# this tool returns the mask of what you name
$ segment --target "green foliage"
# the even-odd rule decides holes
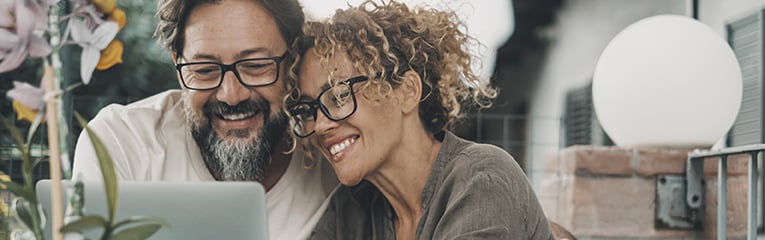
[[[105,146],[94,132],[86,127],[87,121],[75,111],[74,115],[90,137],[97,155],[102,173],[105,191],[107,195],[107,206],[108,214],[106,218],[96,215],[87,215],[67,224],[59,230],[63,233],[70,233],[99,228],[103,229],[101,240],[110,239],[114,240],[121,239],[146,239],[156,233],[161,227],[170,225],[159,218],[141,216],[135,216],[115,223],[116,212],[118,201],[118,183],[111,158]],[[35,164],[30,157],[28,146],[24,141],[20,132],[4,117],[0,116],[0,122],[9,132],[22,154],[22,172],[24,179],[24,183],[20,184],[10,181],[0,180],[0,184],[4,185],[6,190],[11,192],[20,198],[15,198],[11,210],[25,226],[31,230],[36,239],[43,239],[44,217],[42,209],[37,200],[32,174],[32,170]],[[31,129],[27,139],[31,140],[35,130]],[[3,240],[7,238],[8,231],[6,229]],[[40,123],[31,125],[37,128]]]
[[[107,220],[101,216],[95,215],[87,215],[89,216],[84,216],[77,220],[71,222],[62,227],[60,231],[63,233],[71,233],[82,232],[90,229],[103,227],[108,224]]]
[[[43,239],[42,235],[43,221],[44,216],[42,213],[40,205],[38,204],[36,194],[34,188],[34,181],[32,175],[32,170],[35,164],[31,159],[28,146],[24,141],[20,132],[13,125],[10,121],[0,115],[0,122],[10,133],[15,142],[18,149],[22,154],[22,173],[24,181],[22,185],[9,181],[0,181],[0,183],[4,184],[7,190],[19,197],[15,201],[10,209],[34,235],[38,239]]]
[[[146,239],[158,231],[163,226],[169,225],[160,219],[151,217],[137,216],[115,223],[115,219],[118,200],[118,181],[113,166],[112,159],[105,146],[95,132],[87,127],[87,121],[79,114],[75,111],[74,116],[87,133],[93,145],[98,159],[102,174],[104,186],[107,197],[107,208],[108,214],[106,219],[100,216],[94,215],[85,216],[62,227],[61,233],[74,232],[81,232],[87,229],[99,228],[103,228],[101,239],[105,240],[108,239],[114,240],[119,239]]]
[[[84,128],[92,142],[98,159],[102,174],[105,191],[107,195],[108,221],[109,225],[113,223],[118,199],[117,200],[118,189],[117,180],[112,161],[112,159],[105,146],[94,132],[87,127],[87,121],[79,114],[75,112],[74,115],[77,120]]]

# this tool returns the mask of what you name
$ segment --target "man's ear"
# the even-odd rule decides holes
[[[423,83],[421,78],[419,74],[412,70],[406,71],[403,76],[402,83],[399,88],[401,95],[401,102],[402,110],[405,114],[417,110],[417,106],[419,105],[423,87],[422,85]]]
[[[176,75],[178,82],[179,86],[182,90],[184,87],[184,86],[181,79],[180,73],[177,71],[176,70]],[[178,59],[176,58],[178,57],[176,52],[172,52],[171,56],[172,58],[173,63],[176,64],[178,63]]]

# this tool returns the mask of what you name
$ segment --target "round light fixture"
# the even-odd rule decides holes
[[[732,125],[739,111],[742,95],[742,79],[739,64],[730,46],[714,31],[702,23],[688,17],[673,15],[660,15],[643,19],[630,25],[613,38],[601,55],[594,71],[592,89],[595,112],[603,128],[617,145],[635,147],[667,147],[671,148],[708,147],[723,137]]]

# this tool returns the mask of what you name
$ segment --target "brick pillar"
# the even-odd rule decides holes
[[[716,239],[717,175],[717,159],[706,159],[704,165],[706,185],[705,198],[705,218],[703,230],[695,230],[657,229],[654,224],[657,175],[668,174],[684,175],[688,150],[648,149],[628,149],[615,147],[575,146],[561,150],[557,155],[547,157],[544,164],[546,170],[538,194],[547,215],[581,239]],[[729,157],[728,163],[728,237],[738,238],[746,235],[746,211],[747,167],[748,161],[734,158],[747,158],[743,155]]]

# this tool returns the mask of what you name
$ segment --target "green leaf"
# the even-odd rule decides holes
[[[17,198],[13,200],[16,201],[12,206],[11,211],[16,213],[16,214],[22,222],[24,224],[30,229],[34,229],[35,226],[39,226],[35,220],[36,218],[33,217],[33,212],[29,209],[30,205],[29,202],[24,199]]]
[[[42,122],[43,118],[45,115],[45,107],[43,107],[37,115],[34,121],[31,125],[28,133],[26,141],[27,143],[31,143],[34,135]]]
[[[1,116],[0,117],[0,121],[8,130],[15,141],[20,152],[22,157],[22,174],[25,186],[33,186],[34,182],[32,174],[33,169],[32,164],[30,157],[30,153],[27,144],[23,143],[23,138],[21,132],[16,129],[14,125],[7,119]]]
[[[110,240],[143,240],[148,238],[158,231],[161,228],[162,224],[147,224],[145,225],[135,226],[116,233],[111,236]]]
[[[85,230],[100,227],[106,228],[107,224],[106,219],[100,216],[96,215],[87,215],[75,221],[69,223],[64,226],[59,231],[63,233],[76,232],[81,232]]]
[[[118,191],[117,180],[111,157],[110,156],[106,148],[96,134],[96,133],[87,127],[87,122],[78,112],[74,112],[75,117],[87,133],[92,143],[98,159],[104,182],[105,191],[107,195],[108,219],[108,223],[113,223],[115,215],[118,198],[117,199]]]
[[[25,143],[24,143],[22,135],[9,120],[1,116],[0,117],[0,121],[9,132],[16,143],[18,149],[21,153],[22,157],[22,173],[26,185],[33,185],[32,174],[32,170],[30,156],[29,152]]]
[[[143,216],[133,216],[129,218],[121,221],[117,223],[112,227],[116,229],[129,224],[146,223],[153,223],[162,225],[164,227],[171,228],[171,225],[164,220],[160,218],[155,217]]]
[[[22,135],[9,120],[1,116],[0,115],[0,120],[6,129],[8,129],[12,137],[16,143],[18,148],[21,152],[23,156],[28,157],[28,153],[26,148],[26,144],[23,141]]]
[[[11,181],[8,181],[0,180],[0,184],[4,185],[8,191],[12,192],[17,195],[25,199],[31,199],[35,198],[35,194],[33,193],[23,186]]]

